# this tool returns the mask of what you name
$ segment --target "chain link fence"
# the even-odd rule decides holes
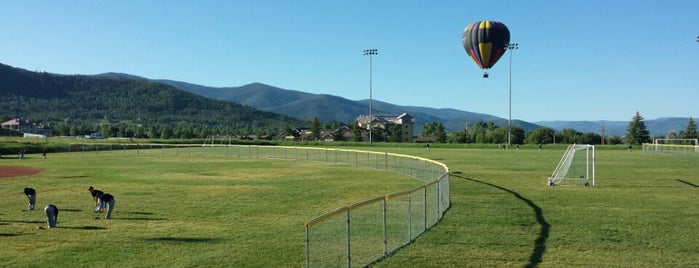
[[[305,222],[306,267],[347,267],[366,266],[382,259],[411,242],[424,232],[439,222],[450,205],[449,193],[449,171],[447,166],[437,161],[408,155],[345,149],[305,147],[235,145],[207,144],[203,145],[131,144],[78,143],[55,146],[53,152],[81,152],[87,154],[109,154],[159,156],[217,156],[296,160],[346,165],[387,171],[402,174],[424,182],[421,186],[399,192],[392,193],[347,205],[318,216]]]

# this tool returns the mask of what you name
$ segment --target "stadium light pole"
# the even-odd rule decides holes
[[[372,141],[372,132],[371,121],[373,120],[372,109],[373,109],[372,104],[372,58],[374,55],[378,55],[378,50],[376,49],[366,49],[363,51],[363,55],[366,56],[368,55],[370,60],[369,71],[369,91],[370,95],[369,110],[369,118],[367,122],[367,126],[369,130],[369,142],[371,145]]]
[[[510,52],[509,71],[509,97],[508,104],[509,108],[508,117],[508,149],[510,148],[511,144],[511,119],[512,109],[511,105],[512,91],[512,56],[513,50],[519,49],[518,48],[518,44],[516,43],[509,43],[508,45],[507,43],[507,48]]]

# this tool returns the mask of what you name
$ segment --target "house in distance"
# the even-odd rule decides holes
[[[400,136],[401,138],[401,142],[413,142],[415,119],[407,113],[403,113],[399,115],[374,115],[370,116],[366,115],[358,115],[357,120],[359,127],[363,130],[367,130],[369,125],[371,125],[372,129],[379,130],[383,133],[387,134],[394,130],[399,129],[394,126],[398,126],[401,132]]]

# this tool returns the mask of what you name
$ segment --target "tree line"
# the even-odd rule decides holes
[[[686,139],[697,139],[697,129],[694,120],[690,116],[686,128],[678,133],[672,131],[666,136],[657,136],[651,137],[645,125],[644,118],[637,112],[629,123],[626,136],[603,136],[597,133],[589,132],[582,133],[572,129],[564,129],[557,131],[551,128],[540,128],[530,131],[526,131],[519,127],[514,126],[510,127],[510,143],[515,144],[547,144],[551,143],[584,144],[620,144],[639,145],[643,143],[648,143],[657,138]],[[479,143],[502,144],[508,142],[508,129],[497,125],[491,121],[485,122],[481,121],[476,123],[471,127],[460,131],[452,132],[447,134],[442,123],[432,122],[424,125],[421,133],[422,137],[432,137],[434,142],[443,143]]]
[[[144,125],[133,123],[102,123],[81,123],[77,124],[59,123],[53,125],[53,134],[59,136],[79,136],[97,133],[104,137],[148,138],[167,139],[182,139],[205,138],[210,135],[223,135],[242,136],[253,135],[259,137],[267,136],[271,138],[281,132],[290,135],[294,132],[288,123],[283,130],[274,128],[262,127],[242,127],[234,128],[222,125],[210,126],[205,126],[188,123],[182,123],[173,125],[163,124]],[[587,132],[583,133],[572,129],[564,129],[557,131],[551,128],[542,127],[531,131],[526,131],[519,127],[512,126],[510,132],[510,144],[548,144],[552,143],[577,144],[622,144],[639,145],[643,143],[648,143],[657,138],[684,139],[698,139],[697,128],[693,118],[689,118],[686,128],[678,132],[671,131],[667,136],[650,136],[642,116],[637,112],[629,123],[625,137],[611,136],[602,137],[599,133]],[[507,127],[499,126],[491,121],[479,121],[469,128],[459,131],[447,133],[442,123],[432,122],[423,125],[420,137],[429,137],[432,142],[441,143],[467,143],[500,144],[507,143]],[[309,140],[319,140],[322,129],[330,129],[334,135],[336,141],[347,141],[362,142],[362,130],[356,121],[346,130],[343,124],[336,122],[321,122],[315,117],[311,123],[310,129],[311,135]],[[386,129],[372,128],[372,142],[402,142],[402,136],[401,125],[391,125]],[[9,120],[9,116],[2,116],[3,121]]]

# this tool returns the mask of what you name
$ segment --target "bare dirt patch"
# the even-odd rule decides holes
[[[24,167],[2,166],[0,166],[0,179],[24,176],[29,176],[37,174],[43,171],[44,170],[40,168]]]

